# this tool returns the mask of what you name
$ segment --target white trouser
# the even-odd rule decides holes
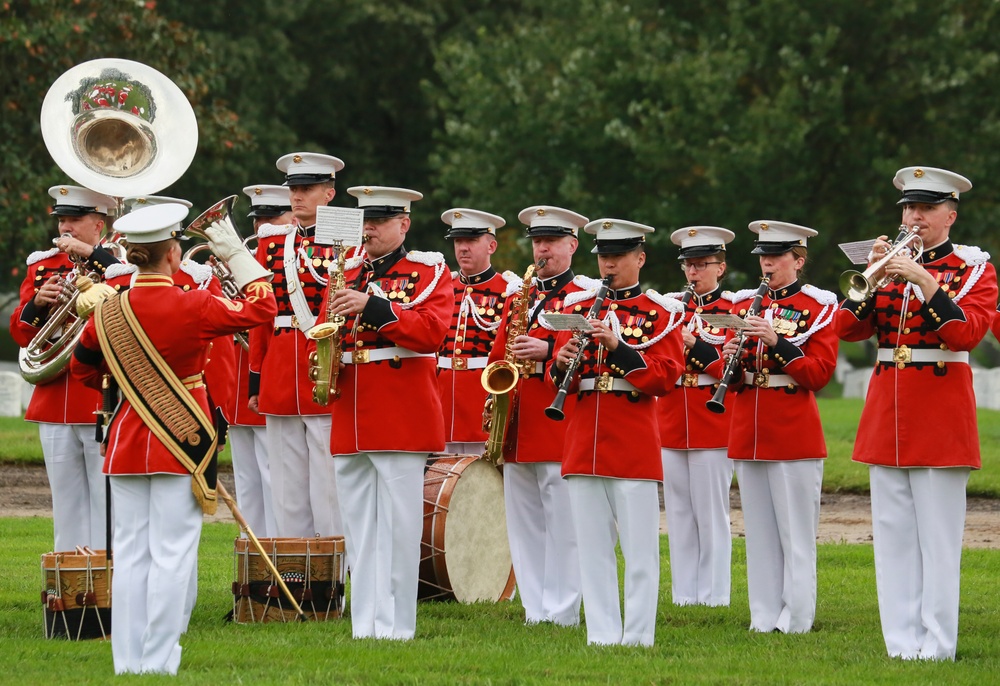
[[[525,619],[528,624],[547,621],[562,625],[572,626],[579,625],[581,590],[578,550],[568,486],[561,476],[561,463],[543,462],[539,463],[504,463],[503,470],[507,529],[519,597],[525,610]]]
[[[966,487],[970,472],[969,468],[897,468],[870,466],[872,517],[877,589],[882,630],[888,655],[908,659],[939,659],[954,660],[957,646],[960,586],[960,566],[966,510]]]
[[[329,448],[331,435],[332,415],[326,414],[311,416],[266,416],[266,439],[277,537],[292,537],[334,536],[344,534],[338,505],[333,464]]]
[[[463,455],[482,455],[485,450],[485,441],[478,442],[447,442],[445,448],[445,453]]]
[[[372,638],[406,640],[412,639],[415,633],[420,550],[423,527],[423,483],[428,454],[399,452],[371,452],[333,457],[340,505],[342,509],[348,558],[351,564],[351,585],[350,602],[353,637]]]
[[[53,522],[55,551],[72,551],[77,546],[88,546],[95,550],[106,549],[106,499],[107,485],[102,471],[104,459],[100,454],[100,447],[95,437],[95,425],[76,425],[39,423],[39,436],[52,497]]]
[[[818,527],[823,466],[821,458],[790,461],[735,461],[745,525],[748,590],[751,619],[751,630],[763,632],[804,633],[811,629],[816,611],[816,538]]]
[[[277,533],[273,504],[266,438],[266,427],[230,425],[228,442],[231,450],[238,506],[253,533],[259,538],[275,537]]]
[[[726,449],[706,450],[676,450],[661,448],[664,477],[664,501],[669,543],[672,598],[675,605],[691,605],[728,606],[730,602],[732,541],[730,523],[730,492],[734,469],[733,461],[728,458]]]
[[[180,636],[185,627],[185,601],[196,560],[202,522],[202,512],[191,491],[192,480],[189,475],[111,476],[112,494],[115,502],[114,521],[114,572],[112,584],[112,651],[116,674],[149,672],[176,674],[181,660]]]
[[[583,603],[589,644],[653,646],[654,641],[659,579],[659,500],[656,481],[614,479],[586,476],[567,476],[567,482],[572,504],[573,516],[579,547]],[[625,611],[623,624],[619,593],[618,568],[615,548],[616,542],[620,543],[625,565],[624,584]]]

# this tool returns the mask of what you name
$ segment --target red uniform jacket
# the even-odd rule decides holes
[[[322,294],[331,260],[330,247],[313,245],[314,228],[298,229],[293,225],[263,225],[258,232],[257,258],[260,263],[274,273],[273,284],[278,311],[272,327],[258,327],[250,332],[250,369],[252,375],[249,394],[259,394],[259,409],[262,414],[288,416],[325,414],[330,410],[312,401],[313,385],[308,376],[307,340],[301,330],[294,325],[299,321],[290,301],[290,293],[298,291],[304,294],[309,309],[314,317],[319,314],[323,301]],[[286,262],[296,277],[290,284],[286,277]]]
[[[900,369],[894,362],[877,362],[871,378],[853,452],[854,461],[893,467],[981,467],[972,370],[966,362],[905,362]],[[923,253],[924,267],[936,276],[941,288],[925,304],[919,300],[915,289],[905,284],[890,284],[863,303],[844,302],[836,317],[836,330],[842,339],[855,342],[876,335],[879,348],[892,349],[904,345],[914,350],[971,351],[985,336],[994,317],[997,298],[996,271],[988,261],[989,255],[972,246],[956,246],[949,242]],[[928,406],[938,407],[947,425],[943,431],[929,428]],[[905,321],[900,321],[905,302]]]
[[[211,343],[205,370],[205,383],[214,405],[222,411],[227,421],[224,410],[233,402],[233,396],[235,392],[236,360],[232,342],[232,335],[223,335]],[[220,298],[224,298],[220,281],[213,273],[211,266],[186,259],[181,265],[179,271],[173,275],[173,281],[182,291],[205,290]]]
[[[598,317],[619,331],[619,345],[612,353],[591,343],[585,348],[584,357],[569,392],[577,392],[582,381],[619,383],[623,381],[635,388],[584,391],[579,393],[575,410],[568,418],[562,467],[562,476],[581,475],[628,479],[662,480],[661,442],[656,420],[656,397],[670,393],[683,367],[683,342],[679,327],[683,319],[683,307],[680,302],[649,290],[643,294],[638,286],[610,292]],[[553,378],[560,377],[553,362],[549,370],[550,391],[557,388]],[[563,346],[572,334],[561,331],[556,341],[556,350]],[[593,303],[592,298],[578,304],[585,314]],[[567,298],[567,311],[576,311],[573,295]]]
[[[560,275],[542,280],[536,278],[529,294],[530,317],[527,335],[548,341],[549,354],[545,361],[539,363],[540,371],[518,381],[518,409],[512,416],[508,437],[503,452],[505,462],[561,462],[567,421],[558,422],[547,418],[543,411],[552,403],[554,392],[544,379],[544,367],[554,356],[556,332],[545,327],[537,316],[543,312],[561,312],[564,308],[564,299],[570,294],[587,290],[592,298],[601,282],[582,276],[575,276],[570,269]],[[514,298],[519,297],[520,282],[514,281],[508,288],[504,309],[504,323],[499,331],[489,358],[490,363],[504,359],[511,306]],[[575,397],[568,397],[564,406],[566,417],[571,416],[576,403]]]
[[[231,395],[227,405],[222,408],[224,417],[230,425],[243,426],[264,426],[266,421],[264,416],[250,410],[248,405],[249,393],[249,355],[239,343],[234,342],[233,346],[235,361],[235,391]],[[269,328],[265,323],[265,329]]]
[[[354,256],[344,266],[347,287],[373,295],[361,315],[348,317],[343,330],[342,344],[345,360],[337,384],[340,394],[331,404],[332,418],[331,454],[335,456],[374,451],[396,451],[422,453],[441,452],[444,448],[444,421],[436,379],[436,355],[447,332],[454,297],[449,270],[441,253],[407,252],[403,247],[370,263]],[[389,359],[365,359],[366,354],[376,358],[384,353]]]
[[[78,424],[93,424],[95,420],[94,412],[100,408],[101,398],[99,391],[86,387],[66,372],[56,378],[35,386],[25,416],[25,420],[43,423]],[[10,318],[10,332],[13,339],[22,349],[28,346],[50,316],[50,309],[35,307],[33,300],[41,286],[54,274],[64,276],[73,270],[75,266],[66,254],[56,247],[49,250],[33,252],[27,259],[27,274],[20,288],[20,303]],[[121,266],[117,259],[98,246],[86,263],[87,268],[96,274],[105,275],[109,268],[113,273]]]
[[[769,312],[780,338],[774,348],[765,346],[757,339],[749,338],[745,347],[744,370],[752,373],[790,376],[797,385],[778,385],[763,387],[734,380],[726,404],[726,415],[731,415],[728,453],[730,458],[749,460],[787,460],[825,458],[827,454],[821,422],[814,394],[829,382],[834,373],[837,359],[838,340],[832,324],[837,308],[837,298],[833,293],[795,282],[785,288],[769,291],[762,301],[762,313]],[[733,313],[745,316],[756,290],[747,289],[735,294]],[[724,363],[721,359],[706,370],[713,375],[722,376]]]
[[[999,307],[993,318],[991,329],[995,337],[1000,341],[1000,309]]]
[[[439,353],[438,386],[444,413],[446,442],[472,442],[485,441],[488,436],[482,429],[483,406],[488,395],[481,384],[481,376],[503,318],[504,294],[508,284],[507,279],[491,267],[483,273],[467,277],[453,272],[452,279],[455,296],[451,326]],[[512,273],[508,272],[510,278],[517,279]]]
[[[722,359],[722,346],[725,340],[725,331],[704,324],[698,315],[730,313],[732,306],[733,293],[718,288],[701,296],[694,295],[688,303],[683,323],[694,334],[696,341],[692,349],[685,349],[685,368],[674,391],[657,399],[657,415],[662,447],[675,450],[708,449],[724,449],[728,444],[730,417],[727,413],[717,414],[708,410],[706,404],[713,396],[718,387],[718,383],[709,383],[705,370]],[[681,299],[682,293],[670,293],[668,297]]]
[[[217,337],[229,335],[273,318],[277,308],[269,288],[244,300],[230,301],[203,290],[185,292],[175,287],[170,276],[141,273],[135,281],[129,300],[144,331],[162,357],[180,379],[203,373],[211,342]],[[143,474],[166,473],[187,474],[186,470],[146,426],[127,400],[123,400],[109,427],[104,472],[110,474]],[[92,387],[98,386],[105,367],[93,319],[86,326],[71,363],[71,372],[74,377]],[[190,390],[205,412],[211,416],[206,388],[202,386]]]

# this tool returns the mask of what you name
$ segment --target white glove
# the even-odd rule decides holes
[[[273,279],[273,273],[259,264],[242,242],[237,234],[228,226],[220,222],[214,222],[204,230],[209,239],[212,250],[218,259],[226,264],[232,274],[237,287],[241,290],[249,283],[263,278],[269,281]]]
[[[231,226],[217,220],[204,229],[209,240],[213,253],[220,259],[227,262],[235,255],[247,251],[238,235]]]

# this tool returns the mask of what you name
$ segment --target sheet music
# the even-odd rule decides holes
[[[698,316],[706,323],[715,328],[730,328],[738,331],[749,326],[747,322],[736,314],[702,314]]]
[[[576,314],[542,313],[538,317],[543,320],[545,324],[554,330],[561,331],[567,330],[577,332],[589,333],[595,330],[584,315]]]
[[[838,246],[852,263],[856,265],[867,265],[868,261],[868,255],[871,253],[875,240],[864,240],[839,244]]]
[[[345,246],[358,246],[362,244],[364,212],[362,208],[348,208],[324,206],[316,207],[316,228],[314,240],[316,244],[329,245],[339,241]]]

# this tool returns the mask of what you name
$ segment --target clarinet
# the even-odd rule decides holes
[[[582,361],[588,339],[582,334],[575,334],[580,344],[579,350],[568,367],[558,388],[556,396],[550,406],[545,409],[546,416],[553,420],[562,421],[565,415],[562,409],[569,389]],[[603,281],[596,295],[595,300],[588,314],[587,319],[596,318],[599,314],[609,289],[612,277],[607,277]]]
[[[727,359],[727,364],[719,385],[712,399],[706,403],[706,407],[712,412],[717,414],[725,412],[724,402],[728,387],[742,367],[742,354],[748,337],[741,328],[738,338],[738,347],[734,354]],[[768,289],[771,275],[766,273],[762,278],[761,282],[746,316],[755,316],[759,314],[763,298]]]

